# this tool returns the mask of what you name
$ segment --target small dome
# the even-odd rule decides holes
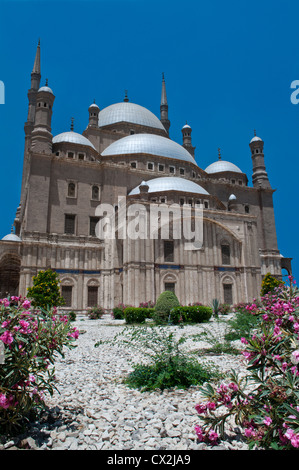
[[[39,88],[38,92],[47,92],[53,94],[54,94],[51,88],[47,86],[42,86],[44,87]]]
[[[146,181],[146,183],[149,187],[148,193],[154,192],[175,191],[179,191],[185,193],[194,193],[198,194],[209,195],[207,191],[199,185],[191,181],[184,178],[178,177],[159,177],[161,178],[156,178]],[[130,192],[129,195],[135,195],[140,193],[139,185]]]
[[[132,123],[163,130],[166,132],[164,127],[160,120],[149,110],[139,105],[129,102],[121,102],[109,106],[100,111],[99,115],[98,126],[101,127],[122,122]]]
[[[222,160],[218,160],[207,167],[205,170],[206,173],[210,174],[222,172],[231,172],[242,173],[242,171],[237,166],[230,162]]]
[[[229,197],[229,201],[232,201],[237,199],[235,195],[233,194],[232,193]]]
[[[21,242],[21,240],[16,234],[12,233],[8,234],[2,238],[2,240],[7,241],[12,241]]]
[[[256,136],[255,136],[251,139],[250,143],[257,141],[262,141],[262,139],[260,137]]]
[[[100,109],[98,105],[96,103],[92,103],[89,107],[89,110],[91,108],[95,108]]]
[[[96,150],[92,143],[85,137],[84,136],[73,131],[68,131],[70,132],[66,132],[56,135],[52,140],[53,144],[65,142],[76,144],[78,144],[88,146]]]
[[[110,145],[102,152],[102,156],[124,155],[141,154],[147,154],[181,160],[196,164],[196,162],[188,151],[182,146],[168,138],[154,134],[134,134],[121,138]]]
[[[182,128],[183,129],[187,128],[190,129],[191,129],[191,126],[186,123]]]

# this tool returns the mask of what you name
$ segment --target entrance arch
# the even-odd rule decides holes
[[[8,253],[3,256],[0,261],[0,298],[7,297],[8,295],[12,296],[13,295],[18,296],[20,273],[20,269],[21,261],[19,256],[13,253]]]

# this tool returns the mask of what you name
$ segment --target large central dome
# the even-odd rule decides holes
[[[166,137],[153,134],[135,134],[121,138],[110,145],[102,152],[102,156],[130,155],[137,154],[147,154],[164,157],[190,162],[196,165],[196,162],[188,151],[182,146]]]
[[[121,102],[109,106],[100,111],[99,115],[98,122],[99,127],[102,127],[117,123],[124,122],[140,125],[163,130],[166,132],[164,127],[160,120],[150,111],[142,106],[129,102]]]

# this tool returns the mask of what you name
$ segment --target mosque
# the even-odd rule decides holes
[[[262,278],[268,272],[281,279],[283,268],[291,274],[291,258],[284,258],[278,249],[273,205],[273,192],[266,172],[263,140],[255,134],[249,144],[248,158],[252,159],[252,186],[248,182],[248,177],[236,164],[219,158],[204,169],[198,166],[192,141],[192,128],[186,123],[182,128],[182,144],[176,142],[169,138],[170,125],[165,80],[163,75],[159,118],[143,106],[130,102],[126,94],[123,101],[101,109],[95,102],[89,106],[86,127],[82,134],[75,132],[73,122],[69,131],[62,129],[60,134],[52,136],[51,125],[55,96],[48,83],[41,87],[40,47],[38,43],[28,94],[28,115],[25,124],[25,142],[20,203],[16,211],[12,232],[0,240],[0,296],[9,294],[26,296],[27,288],[32,285],[32,278],[38,271],[50,268],[59,274],[62,294],[65,300],[65,308],[83,312],[89,307],[99,305],[108,310],[121,303],[137,306],[142,302],[153,301],[165,290],[174,291],[182,305],[200,302],[207,305],[215,298],[230,304],[249,301],[259,297]],[[190,250],[190,240],[184,233],[179,237],[175,236],[173,211],[169,211],[168,221],[161,216],[162,210],[174,208],[179,215],[188,210],[190,226],[195,227],[197,220],[201,222],[202,243],[194,244]],[[144,225],[143,229],[135,237],[122,235],[118,223],[112,236],[108,237],[98,229],[125,214],[125,223],[139,207]],[[158,223],[154,237],[143,236],[150,224],[149,212],[152,207],[158,208]],[[109,218],[102,210],[110,208]],[[180,217],[178,224],[184,224],[184,217]],[[163,231],[164,223],[170,230]]]

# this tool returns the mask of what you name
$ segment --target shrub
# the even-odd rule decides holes
[[[181,323],[200,323],[208,321],[211,317],[213,312],[211,308],[205,306],[200,305],[196,306],[182,306],[173,308],[170,312],[169,319],[170,323],[176,324]]]
[[[55,368],[50,366],[54,364],[57,354],[64,355],[63,350],[64,346],[72,349],[74,340],[78,337],[78,331],[71,327],[67,316],[58,317],[55,308],[47,311],[43,310],[31,309],[30,301],[19,297],[11,297],[11,299],[0,299],[0,339],[4,345],[4,363],[0,365],[0,433],[11,434],[20,431],[28,421],[31,415],[45,408],[44,397],[45,393],[53,394],[55,375]],[[10,307],[10,300],[17,304]]]
[[[95,306],[88,309],[88,315],[89,319],[93,320],[103,318],[101,317],[105,314],[105,310],[103,308]]]
[[[276,278],[269,273],[267,273],[264,278],[262,282],[261,291],[261,296],[265,296],[267,294],[275,291],[275,288],[279,287],[282,283],[284,281],[281,281]]]
[[[221,305],[220,303],[219,310],[219,314],[226,315],[232,311],[232,309],[230,305],[228,304],[222,303]]]
[[[242,338],[249,339],[252,334],[254,328],[256,328],[259,320],[257,316],[252,315],[244,306],[245,310],[242,308],[234,313],[234,317],[228,321],[228,325],[229,331],[226,333],[225,338],[228,341],[232,341],[239,340]]]
[[[232,373],[229,382],[221,384],[215,388],[208,384],[200,390],[207,400],[195,406],[204,423],[203,427],[198,425],[195,430],[199,440],[215,443],[219,438],[223,437],[226,421],[230,418],[234,418],[236,424],[243,428],[244,436],[249,442],[251,448],[255,446],[265,449],[274,449],[283,450],[299,448],[299,404],[298,397],[299,375],[299,351],[298,347],[299,319],[299,292],[290,278],[290,286],[282,286],[274,293],[268,294],[262,298],[262,305],[260,308],[254,303],[246,308],[253,315],[258,317],[258,326],[252,336],[247,340],[241,340],[245,345],[244,356],[248,363],[247,376],[239,378],[236,373]]]
[[[156,324],[160,324],[167,323],[169,318],[170,312],[173,308],[180,306],[180,304],[177,298],[173,292],[169,291],[164,291],[166,292],[161,293],[156,303],[153,318],[156,323]]]
[[[74,311],[70,311],[69,313],[68,311],[68,316],[70,321],[76,321],[76,313]]]
[[[183,350],[182,346],[187,339],[183,336],[177,340],[174,333],[170,333],[163,327],[157,327],[149,326],[145,327],[131,328],[129,332],[123,332],[125,339],[122,341],[129,347],[143,353],[146,363],[135,364],[134,369],[129,375],[126,380],[127,385],[133,388],[138,388],[142,391],[159,389],[163,390],[169,388],[176,387],[185,389],[193,385],[203,384],[205,382],[219,376],[217,369],[199,364],[196,359],[189,357],[188,353]]]
[[[50,269],[43,271],[44,270],[39,271],[37,275],[33,277],[33,286],[27,289],[27,296],[31,301],[32,305],[38,307],[45,309],[64,305],[65,303],[64,299],[60,296],[59,282],[60,282],[58,274]]]
[[[124,310],[129,307],[131,307],[131,305],[126,305],[121,303],[114,307],[113,310],[113,315],[114,319],[124,319]]]
[[[124,310],[124,317],[127,324],[140,323],[144,323],[146,319],[151,317],[153,313],[153,309],[149,308],[129,307]]]

